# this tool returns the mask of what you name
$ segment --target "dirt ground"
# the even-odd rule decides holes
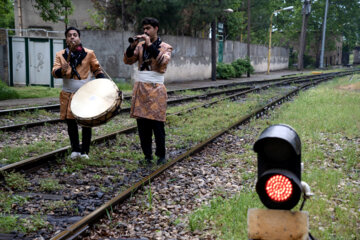
[[[342,90],[355,91],[360,91],[360,82],[357,82],[357,83],[346,85],[341,86],[338,88]]]

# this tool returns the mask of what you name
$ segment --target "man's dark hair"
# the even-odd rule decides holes
[[[68,27],[65,32],[65,37],[67,37],[67,33],[71,30],[73,30],[77,31],[77,32],[80,38],[80,30],[74,27]]]
[[[156,19],[151,17],[147,17],[143,19],[142,22],[142,26],[146,25],[150,25],[155,28],[156,27],[160,28],[159,27],[159,21]]]

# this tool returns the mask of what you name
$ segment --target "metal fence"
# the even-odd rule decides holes
[[[25,30],[22,30],[22,34],[17,34],[12,36],[8,36],[9,60],[10,72],[10,86],[19,85],[44,85],[54,87],[54,79],[51,75],[51,70],[53,65],[56,52],[62,50],[65,46],[65,40],[60,38],[53,38],[49,36],[55,31],[39,31],[40,29],[29,29]],[[11,34],[11,30],[9,30],[9,34]],[[40,32],[42,35],[38,36]]]

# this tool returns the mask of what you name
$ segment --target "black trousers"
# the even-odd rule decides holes
[[[153,132],[155,136],[156,150],[155,155],[159,157],[159,158],[164,157],[165,157],[166,152],[165,145],[165,135],[164,122],[153,120],[141,118],[137,120],[138,132],[139,134],[141,145],[142,150],[144,154],[146,159],[152,159],[152,134]]]
[[[80,149],[79,138],[78,127],[77,123],[75,119],[66,119],[66,121],[68,128],[68,132],[70,140],[72,151],[73,152],[81,152],[81,154],[88,154],[90,149],[91,137],[92,133],[91,128],[86,127],[82,127],[82,145]]]

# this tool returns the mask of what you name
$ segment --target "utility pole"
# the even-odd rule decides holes
[[[304,3],[302,11],[303,16],[301,33],[299,41],[300,42],[299,49],[298,59],[297,70],[303,70],[303,58],[305,50],[306,42],[306,31],[308,19],[311,9],[311,0],[305,0]]]
[[[19,24],[18,24],[20,32],[19,31],[19,36],[22,36],[23,35],[22,32],[23,27],[22,14],[21,0],[17,0],[18,14],[18,18]]]
[[[216,80],[216,16],[215,18],[211,23],[211,80],[214,81]]]
[[[324,19],[323,24],[322,42],[321,48],[320,61],[320,68],[321,68],[325,67],[323,66],[324,54],[325,41],[326,25],[327,18],[328,6],[328,0],[326,0],[325,11]]]
[[[250,36],[251,20],[250,3],[252,1],[248,0],[247,3],[248,6],[247,7],[248,18],[247,21],[247,57],[250,62]],[[250,71],[247,71],[247,77],[250,77]]]

